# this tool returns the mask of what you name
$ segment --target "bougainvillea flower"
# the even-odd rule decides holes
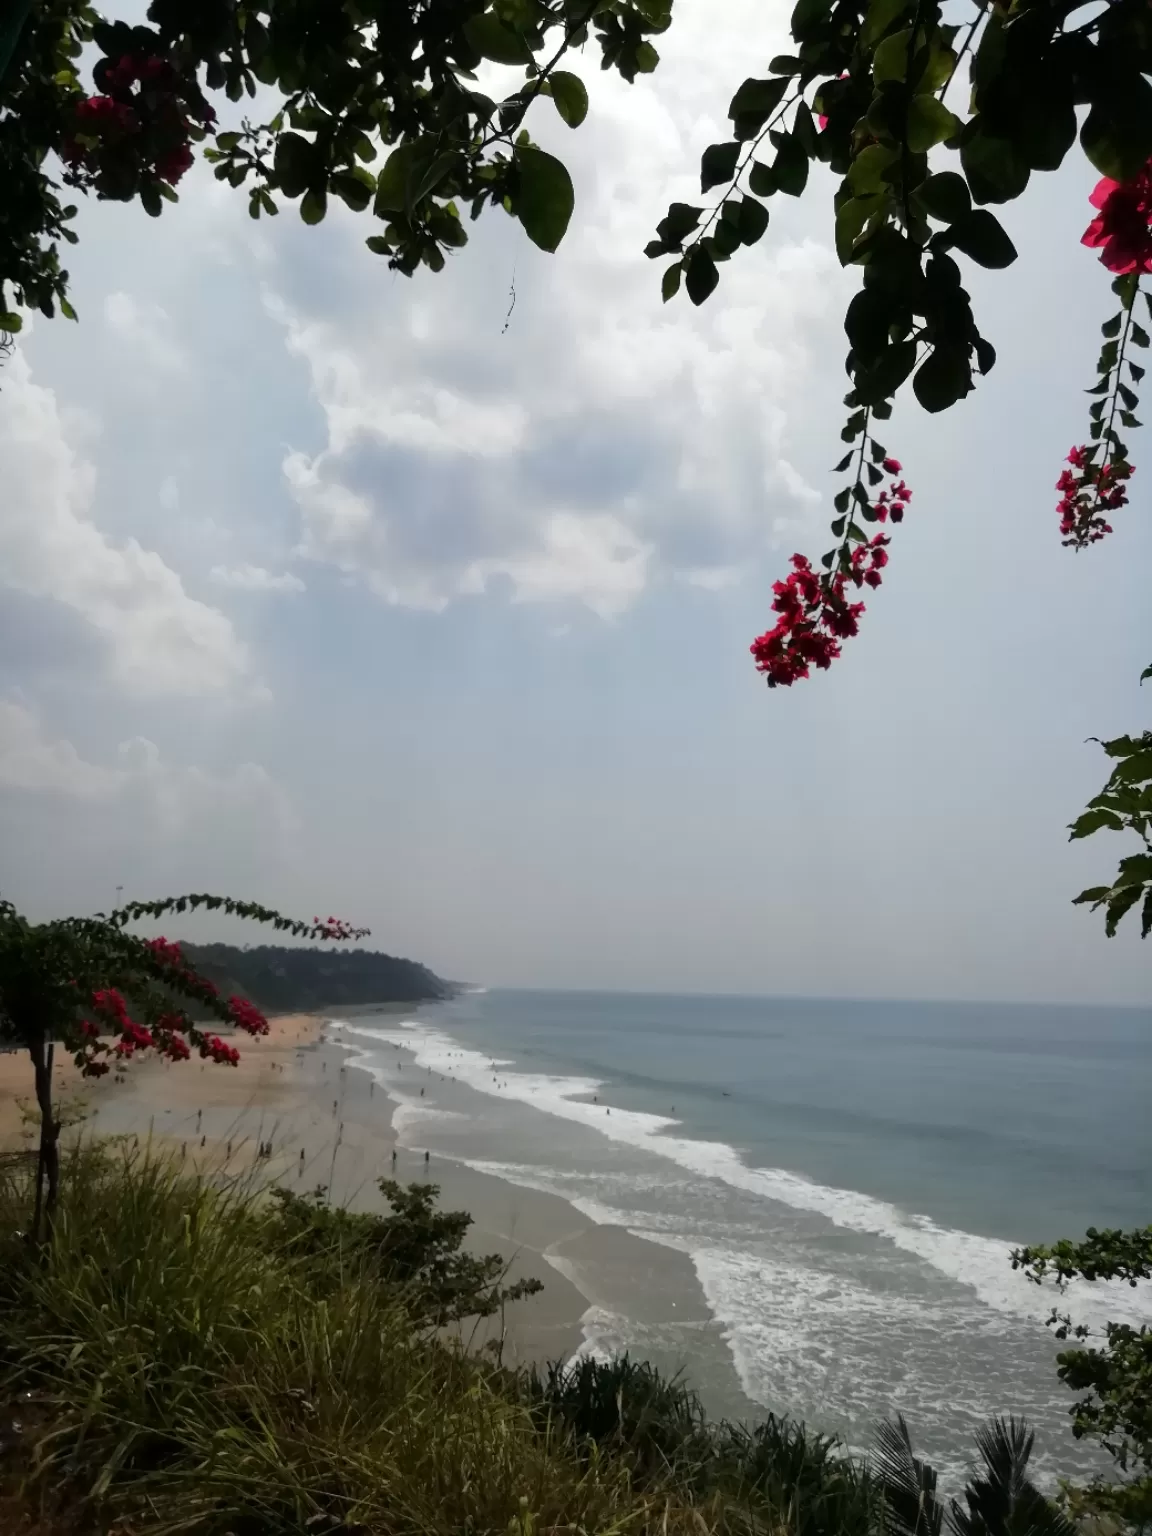
[[[1122,183],[1106,178],[1101,179],[1090,196],[1090,204],[1099,211],[1082,237],[1082,244],[1101,251],[1100,260],[1108,270],[1118,275],[1152,272],[1152,176],[1150,163],[1136,177]]]

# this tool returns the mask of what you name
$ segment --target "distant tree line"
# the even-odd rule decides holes
[[[312,948],[266,945],[244,948],[217,943],[204,945],[185,944],[182,948],[200,975],[213,982],[223,995],[242,994],[267,1011],[307,1011],[324,1008],[394,1002],[416,1002],[450,997],[455,988],[419,962],[366,950],[337,952]]]

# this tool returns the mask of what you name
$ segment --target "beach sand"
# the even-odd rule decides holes
[[[392,1125],[393,1102],[368,1074],[347,1065],[347,1052],[325,1036],[325,1018],[311,1014],[273,1017],[268,1037],[241,1040],[241,1062],[236,1068],[192,1060],[178,1065],[145,1058],[131,1064],[123,1079],[84,1083],[67,1057],[56,1067],[57,1093],[67,1118],[80,1114],[79,1133],[147,1137],[192,1165],[239,1175],[257,1165],[260,1175],[305,1193],[324,1184],[336,1202],[357,1210],[385,1210],[386,1204],[376,1185],[380,1177],[438,1184],[442,1209],[467,1210],[474,1218],[466,1246],[476,1252],[501,1254],[507,1265],[507,1282],[532,1275],[544,1282],[543,1292],[509,1306],[504,1317],[467,1325],[464,1341],[473,1347],[499,1335],[507,1364],[570,1357],[585,1341],[582,1319],[591,1307],[601,1314],[646,1309],[645,1321],[710,1322],[710,1315],[688,1256],[652,1244],[618,1227],[597,1225],[561,1198],[524,1188],[439,1156],[426,1163],[423,1154],[398,1144]],[[31,1068],[25,1055],[0,1057],[0,1148],[34,1147],[31,1125],[21,1121],[20,1099],[32,1104]],[[257,1158],[260,1144],[271,1143],[272,1156]]]

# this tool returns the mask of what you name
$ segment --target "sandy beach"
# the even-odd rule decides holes
[[[530,1190],[439,1156],[426,1162],[422,1151],[398,1144],[392,1121],[393,1103],[370,1075],[353,1067],[321,1015],[289,1015],[272,1018],[268,1037],[242,1041],[239,1066],[142,1060],[131,1064],[123,1079],[84,1083],[67,1057],[57,1064],[55,1076],[66,1123],[74,1117],[81,1133],[147,1137],[194,1165],[240,1175],[259,1161],[261,1175],[304,1192],[325,1185],[336,1201],[361,1210],[385,1208],[376,1182],[382,1177],[438,1184],[444,1209],[466,1209],[474,1218],[467,1245],[475,1251],[501,1253],[511,1280],[531,1275],[544,1281],[544,1290],[470,1332],[467,1341],[477,1345],[502,1332],[507,1363],[568,1357],[585,1342],[581,1319],[590,1310],[623,1311],[622,1296],[643,1293],[652,1323],[668,1317],[708,1324],[711,1319],[688,1258],[640,1239],[621,1228],[597,1225],[561,1198]],[[0,1148],[33,1147],[31,1069],[24,1055],[0,1056]],[[271,1143],[272,1156],[257,1160],[260,1144]]]

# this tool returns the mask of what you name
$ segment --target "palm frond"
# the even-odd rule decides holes
[[[948,1513],[948,1522],[955,1536],[1075,1536],[1075,1527],[1035,1486],[1026,1473],[1034,1443],[1034,1433],[1025,1421],[1011,1416],[993,1418],[977,1432],[976,1443],[983,1468],[972,1475],[965,1488],[963,1504],[953,1498]]]
[[[916,1456],[904,1416],[897,1414],[895,1419],[882,1422],[877,1428],[870,1463],[873,1474],[882,1496],[882,1523],[885,1536],[940,1536],[944,1511],[937,1495],[937,1474],[932,1466]]]

